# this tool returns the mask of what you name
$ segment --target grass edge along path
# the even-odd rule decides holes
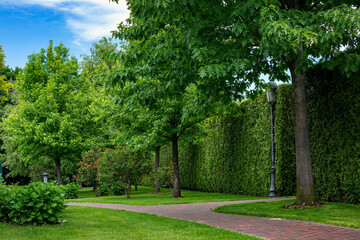
[[[87,240],[138,239],[205,239],[228,239],[253,240],[259,238],[203,224],[146,214],[109,209],[68,206],[64,213],[64,219],[68,221],[61,225],[27,226],[15,226],[5,223],[0,223],[0,239],[25,240],[40,240],[45,239],[60,240],[64,239]]]
[[[80,195],[78,199],[68,199],[67,202],[92,203],[122,204],[131,205],[157,205],[174,204],[195,203],[212,202],[246,200],[263,199],[266,197],[256,197],[241,195],[218,193],[211,193],[195,191],[182,190],[182,194],[183,198],[172,198],[171,190],[167,188],[161,188],[161,193],[157,194],[153,194],[153,187],[143,186],[139,186],[138,191],[134,191],[134,188],[132,188],[130,200],[126,198],[125,195],[119,196],[113,196],[115,195],[96,197],[95,192],[90,188],[84,188],[80,191]]]
[[[284,209],[283,207],[294,202],[293,200],[284,200],[286,201],[268,202],[261,202],[238,204],[229,205],[223,206],[213,209],[213,212],[237,215],[245,215],[272,218],[278,218],[296,220],[326,224],[352,228],[360,229],[360,205],[357,205],[341,203],[326,202],[325,205],[319,208],[315,207],[304,209]]]

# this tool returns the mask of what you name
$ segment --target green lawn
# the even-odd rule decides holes
[[[153,194],[153,187],[139,186],[137,191],[132,190],[130,199],[126,199],[125,195],[119,196],[112,196],[96,197],[94,191],[93,193],[92,188],[83,188],[80,193],[80,197],[77,199],[69,199],[68,202],[76,202],[99,203],[124,204],[133,205],[148,205],[171,204],[189,203],[206,202],[211,202],[224,201],[237,200],[262,199],[258,197],[254,197],[230,194],[212,193],[208,193],[193,191],[181,190],[183,198],[171,198],[172,195],[170,189],[163,188],[160,190],[164,193]]]
[[[261,216],[271,218],[283,218],[328,224],[354,228],[360,228],[360,205],[347,204],[341,203],[328,203],[320,208],[316,207],[305,209],[287,209],[281,208],[286,205],[294,203],[294,200],[286,200],[288,201],[270,202],[264,202],[240,204],[229,205],[216,208],[214,211],[221,213],[245,215]]]
[[[152,215],[108,209],[68,206],[64,213],[64,219],[68,221],[62,225],[30,226],[23,227],[10,225],[5,223],[0,223],[0,239],[23,240],[58,240],[69,239],[74,240],[81,239],[92,240],[133,239],[148,239],[207,239],[257,239],[257,238],[234,232],[193,222],[178,220]]]

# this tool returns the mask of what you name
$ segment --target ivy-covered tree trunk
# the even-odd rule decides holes
[[[300,48],[297,58],[289,65],[292,81],[292,94],[294,109],[295,145],[296,153],[296,179],[297,183],[296,204],[300,204],[304,203],[309,204],[315,200],[314,184],[312,172],[312,166],[310,152],[310,143],[308,127],[308,120],[307,105],[305,91],[305,76],[299,64],[303,57],[302,50],[302,45]]]
[[[181,196],[180,181],[179,169],[178,154],[178,138],[177,134],[172,134],[172,140],[171,138],[172,143],[173,167],[173,197],[175,198],[179,198],[183,196]]]
[[[59,185],[63,185],[63,183],[61,169],[60,159],[58,158],[57,158],[53,161],[55,161],[56,170],[58,182]]]
[[[160,146],[157,146],[155,149],[155,166],[154,173],[155,171],[154,182],[154,193],[159,193],[160,191],[159,181],[158,176],[158,172],[160,156]]]

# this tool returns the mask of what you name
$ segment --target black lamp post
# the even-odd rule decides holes
[[[272,154],[271,171],[271,179],[270,192],[269,197],[275,197],[277,196],[276,192],[275,175],[275,155],[274,136],[274,115],[273,110],[274,112],[275,97],[276,93],[275,91],[277,87],[277,84],[273,82],[271,82],[269,83],[273,86],[272,87],[271,89],[267,91],[267,98],[269,105],[270,103],[271,117],[271,150]]]

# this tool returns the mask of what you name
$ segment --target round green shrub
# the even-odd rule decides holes
[[[113,183],[110,189],[111,191],[114,195],[118,195],[119,196],[124,194],[125,193],[125,189],[118,183],[114,182],[116,183]]]
[[[9,195],[11,199],[8,205],[10,207],[10,211],[8,212],[7,221],[14,224],[25,225],[31,224],[35,225],[50,224],[54,224],[58,223],[62,213],[66,206],[64,204],[64,194],[62,189],[57,184],[52,183],[33,182],[26,186],[18,187],[17,186],[15,191]],[[12,190],[4,190],[8,192]]]
[[[79,197],[80,192],[80,188],[78,184],[74,182],[67,184],[60,187],[63,189],[64,193],[65,199],[75,199]]]

